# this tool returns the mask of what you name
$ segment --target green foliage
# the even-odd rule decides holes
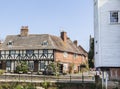
[[[23,89],[23,86],[19,85],[18,85],[14,88],[17,89]]]
[[[28,71],[28,65],[26,61],[20,61],[17,66],[16,68],[16,72],[19,73],[21,70],[23,73],[27,73]]]
[[[101,82],[97,83],[99,84],[91,83],[55,83],[47,82],[48,81],[41,83],[41,85],[40,86],[46,89],[102,89]],[[28,83],[20,83],[16,82],[18,83],[6,83],[0,84],[0,89],[36,89],[34,84]],[[117,87],[113,89],[119,89]]]
[[[48,89],[49,85],[50,87],[50,82],[44,81],[46,82],[44,82],[41,84],[43,88]]]
[[[6,83],[4,84],[0,84],[0,89],[36,89],[34,85],[32,84],[27,84],[27,83],[23,85],[23,84],[14,83],[10,84]]]
[[[5,71],[6,70],[0,70],[0,75],[2,75]]]
[[[36,89],[34,85],[30,83],[31,84],[28,84],[24,86],[23,85],[23,89]]]
[[[71,74],[73,72],[74,64],[72,63],[70,63],[68,67],[69,73]]]
[[[2,83],[1,89],[10,89],[10,85],[7,83],[3,84]]]
[[[88,59],[89,67],[90,68],[94,68],[94,38],[92,42],[91,41],[90,49],[88,55],[88,57],[89,61]]]
[[[59,74],[59,63],[57,61],[56,63],[52,63],[47,66],[46,71],[51,72],[55,75],[58,76]]]

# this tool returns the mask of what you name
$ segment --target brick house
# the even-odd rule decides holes
[[[46,66],[53,62],[59,62],[60,66],[61,73],[62,72],[68,72],[68,68],[71,63],[74,64],[74,71],[78,72],[80,69],[80,64],[86,60],[87,58],[87,52],[82,48],[81,50],[80,46],[77,46],[77,41],[72,42],[67,36],[67,33],[65,32],[61,32],[60,37],[54,36],[55,35],[45,34],[28,34],[28,30],[29,31],[27,26],[22,26],[21,31],[22,32],[18,35],[8,35],[5,40],[1,45],[0,54],[0,69],[3,69],[7,71],[14,72],[16,69],[17,63],[19,63],[21,61],[27,61],[29,68],[36,72],[39,71],[44,71]]]

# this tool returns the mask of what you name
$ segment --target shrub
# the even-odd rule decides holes
[[[2,75],[5,71],[6,70],[0,70],[0,75]]]
[[[46,82],[44,82],[41,84],[43,88],[48,89],[49,85],[50,87],[50,82],[44,81]]]
[[[16,72],[19,73],[21,70],[23,73],[27,73],[28,71],[28,66],[26,62],[25,61],[21,61],[17,66],[16,68]]]

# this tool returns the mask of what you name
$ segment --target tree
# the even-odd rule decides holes
[[[59,66],[59,62],[54,63],[53,61],[52,63],[51,63],[47,66],[45,70],[46,72],[46,74],[52,74],[57,76],[58,74],[59,76],[59,68],[60,70]]]
[[[90,49],[88,54],[88,58],[89,60],[88,59],[89,64],[89,68],[94,68],[94,38],[90,38]]]

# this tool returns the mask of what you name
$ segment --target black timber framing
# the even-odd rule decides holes
[[[31,61],[37,60],[42,61],[54,61],[54,50],[50,50],[51,51],[53,52],[49,53],[49,50],[50,49],[41,49],[43,50],[39,49],[37,50],[33,50],[33,53],[29,54],[26,53],[27,50],[1,50],[0,53],[0,60],[9,60],[22,61],[26,61],[24,60]],[[45,50],[48,52],[46,53],[42,52]],[[39,52],[42,51],[41,53]]]

